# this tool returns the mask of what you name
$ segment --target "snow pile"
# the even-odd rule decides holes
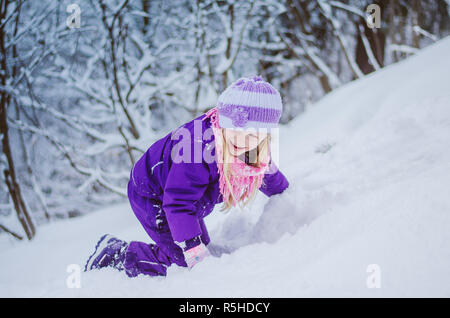
[[[197,265],[192,271],[174,266],[169,268],[167,277],[152,278],[143,276],[133,279],[111,269],[81,274],[81,288],[68,288],[66,282],[70,274],[66,272],[69,264],[83,264],[101,234],[109,233],[128,240],[148,240],[127,203],[102,210],[82,218],[55,223],[41,228],[35,241],[15,243],[4,234],[0,239],[0,296],[129,297],[271,297],[350,296],[370,297],[388,296],[450,296],[450,195],[450,92],[448,85],[450,38],[446,38],[406,60],[332,92],[281,131],[280,168],[292,184],[287,191],[270,199],[261,194],[248,211],[222,215],[217,209],[205,219],[213,242],[226,252],[219,257],[212,257]]]

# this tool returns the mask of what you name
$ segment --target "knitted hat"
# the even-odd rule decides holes
[[[219,124],[221,128],[276,128],[282,113],[282,100],[280,94],[270,83],[263,81],[262,77],[257,75],[250,78],[242,77],[229,86],[219,97],[217,107],[219,114]]]

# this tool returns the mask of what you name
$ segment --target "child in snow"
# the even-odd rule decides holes
[[[124,271],[130,278],[142,274],[153,276],[165,276],[168,266],[174,264],[190,268],[211,254],[207,246],[210,240],[203,218],[210,214],[216,204],[223,202],[223,210],[228,210],[237,204],[242,206],[252,201],[258,189],[269,197],[282,192],[290,185],[286,178],[272,161],[270,154],[270,129],[277,127],[282,111],[282,101],[279,92],[270,84],[262,80],[261,76],[254,76],[250,78],[241,78],[229,86],[219,97],[217,106],[206,113],[185,124],[153,144],[132,168],[128,185],[128,196],[133,211],[154,243],[147,243],[135,241],[126,242],[107,234],[101,237],[86,264],[85,271],[107,267],[112,267]]]

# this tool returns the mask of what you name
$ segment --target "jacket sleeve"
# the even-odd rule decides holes
[[[278,168],[272,160],[270,162],[269,170],[265,173],[262,184],[259,190],[269,197],[283,192],[290,185],[287,179],[284,175]]]
[[[201,225],[196,214],[196,203],[203,195],[209,184],[209,168],[203,163],[173,163],[169,171],[164,190],[162,207],[165,213],[169,227],[174,240],[180,243],[202,234]]]

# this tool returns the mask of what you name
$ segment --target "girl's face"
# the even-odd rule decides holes
[[[225,128],[223,134],[229,150],[230,154],[236,157],[240,156],[246,152],[256,148],[262,140],[267,137],[267,133],[263,132],[248,130],[243,130],[229,129]]]

